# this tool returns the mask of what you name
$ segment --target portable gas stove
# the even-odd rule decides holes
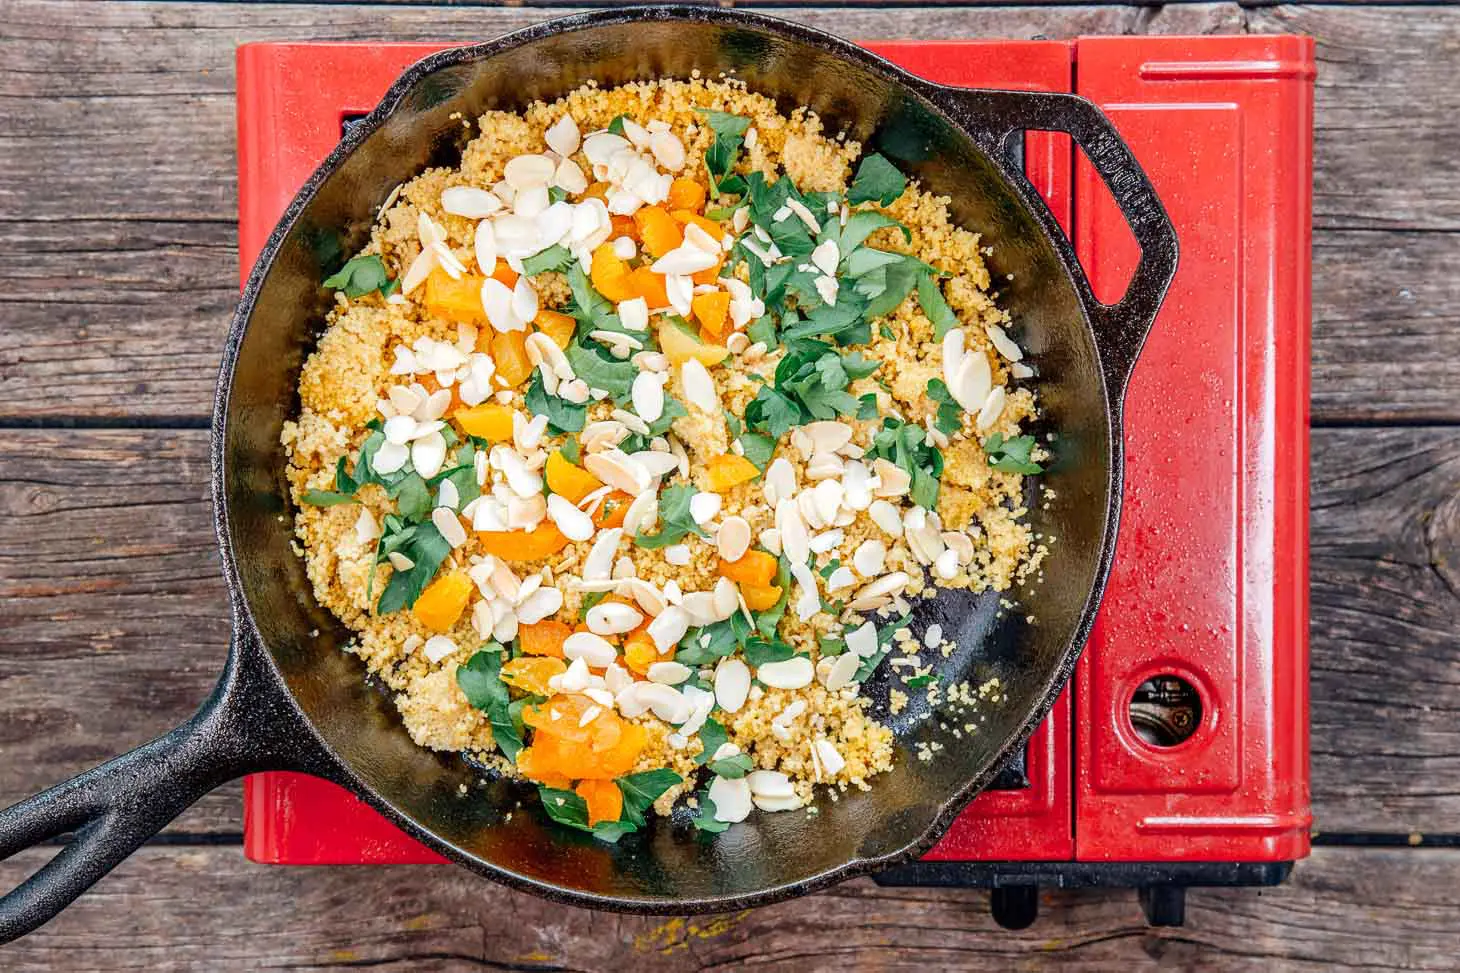
[[[878,42],[866,46],[930,80],[957,85],[1076,92],[1100,104],[1127,139],[1177,224],[1181,267],[1131,381],[1126,408],[1127,477],[1117,557],[1097,624],[1067,692],[992,788],[977,797],[925,859],[877,877],[884,884],[990,886],[995,919],[1013,929],[1034,921],[1040,887],[1136,887],[1150,923],[1180,924],[1186,886],[1277,884],[1309,850],[1307,523],[1313,45],[1307,37],[1086,37],[1072,41]],[[244,276],[288,201],[352,120],[368,112],[403,68],[444,44],[258,44],[238,50],[240,257]],[[294,773],[254,775],[245,785],[245,853],[254,861],[278,864],[421,863],[442,861],[335,784]],[[1072,239],[1098,296],[1116,299],[1136,262],[1135,242],[1100,181],[1060,134],[1028,133],[1024,147],[1025,168]]]

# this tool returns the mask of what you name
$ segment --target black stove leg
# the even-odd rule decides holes
[[[1142,886],[1138,891],[1139,900],[1149,925],[1159,927],[1184,926],[1185,910],[1185,887],[1176,885]]]
[[[1038,886],[1032,885],[995,886],[991,891],[990,908],[992,917],[997,924],[1003,928],[1011,930],[1020,930],[1029,927],[1037,918],[1039,909]]]

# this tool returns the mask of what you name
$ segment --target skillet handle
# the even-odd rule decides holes
[[[1138,356],[1177,270],[1179,246],[1174,226],[1145,173],[1108,118],[1088,99],[1064,93],[976,90],[934,86],[933,99],[975,137],[1016,186],[1029,205],[1042,215],[1076,271],[1076,284],[1092,322],[1103,369],[1114,403],[1121,402]],[[1029,183],[1022,168],[1008,163],[1012,141],[1029,131],[1050,131],[1070,134],[1098,173],[1125,218],[1140,249],[1140,260],[1123,297],[1112,305],[1096,299],[1084,272],[1037,191]]]
[[[236,636],[227,667],[211,697],[191,719],[166,735],[0,812],[0,861],[68,832],[75,832],[73,840],[30,877],[0,899],[0,946],[30,932],[50,920],[190,805],[219,785],[250,772],[273,769],[325,771],[327,760],[262,659]]]

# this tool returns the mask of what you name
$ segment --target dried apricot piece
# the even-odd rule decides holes
[[[707,198],[707,190],[702,184],[688,177],[678,177],[672,181],[667,202],[675,210],[698,211],[702,210]]]
[[[747,608],[753,611],[764,611],[773,608],[779,600],[782,594],[782,588],[778,586],[765,586],[741,585],[740,592],[746,603]]]
[[[631,269],[625,261],[616,255],[611,244],[606,243],[599,246],[593,253],[590,269],[590,278],[595,289],[610,301],[619,302],[630,299],[636,296],[631,280]]]
[[[719,280],[725,261],[724,255],[713,266],[691,274],[691,279],[694,284],[713,285]]]
[[[692,211],[680,209],[672,211],[671,216],[676,222],[686,225],[693,223],[701,228],[713,239],[719,241],[724,234],[724,230],[718,223]]]
[[[520,275],[504,260],[499,257],[495,262],[493,270],[490,276],[510,288],[515,286]],[[480,303],[480,295],[478,295],[478,303]]]
[[[694,316],[702,327],[717,337],[723,334],[727,325],[730,300],[730,294],[722,290],[696,295],[692,298],[692,308]]]
[[[711,489],[716,492],[725,492],[740,484],[751,481],[760,475],[759,469],[749,460],[744,457],[731,454],[721,454],[710,459],[706,465],[707,479]]]
[[[667,211],[657,206],[646,206],[636,211],[633,218],[638,228],[645,250],[655,258],[661,257],[680,246],[683,241],[683,229]]]
[[[554,676],[562,675],[567,669],[566,663],[561,659],[548,656],[524,656],[509,660],[501,665],[501,680],[513,688],[532,695],[548,695],[553,691],[548,680]]]
[[[533,319],[533,323],[537,330],[549,336],[559,348],[566,348],[571,341],[576,328],[576,322],[574,318],[567,314],[548,309],[542,307]]]
[[[728,356],[729,352],[724,345],[708,344],[665,320],[658,329],[661,349],[672,364],[680,365],[691,358],[695,358],[708,368],[718,364]]]
[[[585,801],[588,813],[588,823],[590,827],[602,822],[618,821],[622,815],[623,803],[622,792],[616,783],[611,780],[581,780],[573,790]]]
[[[633,672],[646,676],[651,665],[660,661],[672,661],[674,657],[674,649],[661,655],[651,637],[644,631],[637,630],[629,634],[624,644],[623,656],[625,666]]]
[[[563,658],[563,644],[572,631],[568,624],[552,619],[548,619],[536,623],[519,626],[518,636],[523,653],[530,656],[537,656]]]
[[[594,475],[569,461],[560,450],[555,450],[546,461],[544,473],[548,488],[554,493],[562,496],[575,504],[594,491],[600,489],[603,485]]]
[[[452,413],[452,417],[466,434],[496,443],[511,441],[513,436],[513,409],[507,406],[495,403],[483,403],[476,406],[459,409]]]
[[[749,550],[739,559],[733,562],[720,559],[718,570],[721,575],[743,586],[769,586],[776,577],[778,566],[777,558],[765,551]]]
[[[423,289],[423,305],[429,314],[452,321],[471,324],[484,323],[486,319],[481,300],[481,288],[484,278],[473,274],[465,274],[458,278],[453,278],[438,266],[429,273]]]
[[[603,498],[594,515],[594,524],[597,529],[613,528],[622,526],[629,506],[633,499],[629,494],[621,491],[614,491]]]
[[[557,553],[567,546],[569,540],[549,521],[544,521],[530,531],[479,531],[475,534],[486,552],[508,561],[534,561],[543,559]]]
[[[669,305],[666,279],[664,275],[653,272],[649,266],[645,265],[634,269],[631,274],[631,285],[635,291],[635,295],[644,299],[649,308],[663,308]]]
[[[525,343],[526,333],[520,330],[499,333],[492,339],[491,352],[495,365],[495,375],[507,383],[507,387],[514,388],[520,385],[530,376],[533,367],[527,355]]]
[[[447,632],[459,619],[470,597],[474,584],[464,572],[451,572],[437,577],[422,592],[412,607],[412,614],[424,626],[438,633]]]

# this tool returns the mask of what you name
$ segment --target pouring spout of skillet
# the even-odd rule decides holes
[[[229,670],[215,695],[186,727],[97,771],[0,813],[0,856],[66,830],[80,830],[86,840],[0,901],[0,942],[24,933],[56,913],[202,792],[237,774],[268,768],[307,769],[350,788],[427,845],[488,877],[582,906],[679,914],[759,905],[900,862],[925,851],[1032,731],[1067,681],[1090,629],[1110,565],[1117,527],[1122,470],[1121,399],[1131,368],[1176,268],[1175,233],[1149,182],[1107,120],[1091,104],[1071,95],[955,90],[924,82],[840,39],[761,15],[704,6],[609,9],[546,23],[481,45],[442,52],[409,69],[370,116],[351,130],[293,201],[247,282],[224,352],[214,422],[213,486],[220,542],[238,624]],[[1041,479],[1054,498],[1030,506],[1028,524],[1040,535],[1055,538],[1038,585],[1004,594],[1021,602],[1017,611],[1001,611],[999,594],[947,590],[915,604],[913,630],[937,622],[958,650],[934,661],[941,685],[999,683],[974,730],[953,740],[914,705],[887,719],[896,739],[895,766],[868,790],[818,802],[818,813],[763,814],[703,841],[683,822],[663,820],[610,846],[517,806],[519,793],[506,781],[478,786],[480,774],[457,758],[428,752],[412,743],[387,697],[366,684],[360,663],[340,650],[350,634],[315,602],[292,541],[281,427],[296,412],[299,371],[331,304],[323,278],[366,241],[377,210],[394,188],[430,165],[455,165],[462,147],[462,119],[557,98],[583,84],[707,76],[732,75],[789,110],[806,107],[949,200],[951,217],[993,245],[990,266],[1023,345],[1039,368],[1035,383],[1053,461]],[[1026,130],[1068,131],[1100,173],[1130,223],[1143,255],[1125,298],[1111,306],[1097,302],[1070,246],[1008,150]],[[934,760],[918,759],[920,744],[942,747]]]

